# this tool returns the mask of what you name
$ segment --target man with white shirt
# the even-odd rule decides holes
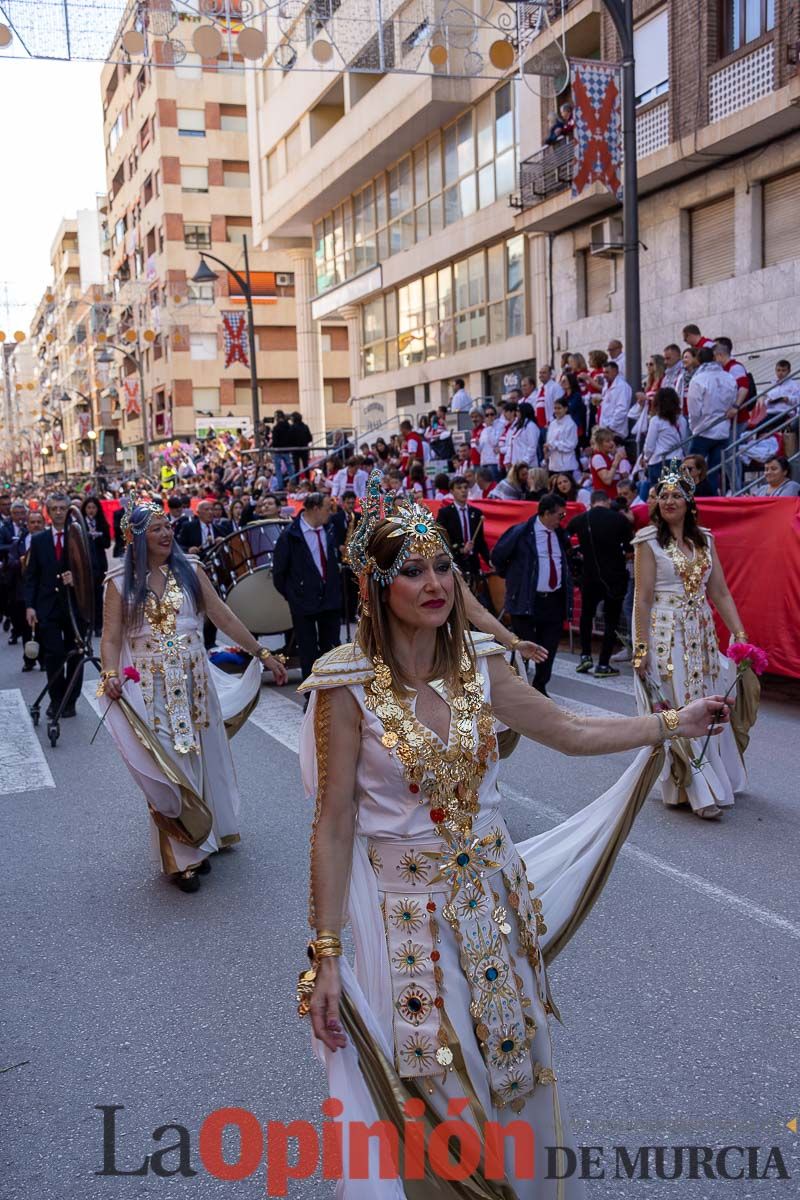
[[[709,467],[709,482],[714,496],[719,492],[719,469],[723,449],[728,444],[730,433],[730,420],[728,415],[737,398],[737,382],[715,359],[713,348],[704,347],[698,351],[699,366],[689,385],[687,401],[690,427],[693,435],[689,447],[689,452],[704,455]]]
[[[347,460],[346,466],[335,473],[331,487],[331,495],[337,499],[341,497],[345,490],[354,490],[358,498],[363,498],[366,494],[368,475],[361,465],[361,458],[354,456]]]
[[[572,586],[567,557],[567,540],[561,524],[566,512],[566,502],[559,495],[548,493],[539,500],[537,516],[510,528],[500,537],[492,552],[492,562],[506,583],[504,608],[511,618],[512,630],[522,640],[532,640],[547,649],[547,659],[536,665],[533,686],[545,696],[566,617],[571,606]]]
[[[609,341],[607,349],[609,360],[617,365],[620,377],[625,378],[625,356],[622,342],[615,338]]]
[[[564,396],[562,387],[553,379],[553,369],[550,365],[546,364],[539,369],[539,384],[535,394],[531,399],[534,407],[537,424],[545,433],[554,418],[554,402]]]
[[[36,633],[43,652],[50,698],[47,714],[51,718],[63,704],[60,716],[66,718],[75,716],[75,704],[82,688],[83,668],[79,670],[67,695],[67,684],[75,661],[67,657],[78,648],[70,616],[66,588],[73,586],[73,578],[69,569],[65,527],[69,504],[67,496],[61,493],[54,493],[47,497],[46,504],[52,527],[32,536],[24,580],[24,593],[27,623]]]
[[[303,679],[310,675],[316,659],[340,643],[340,617],[343,601],[336,530],[330,522],[331,504],[329,497],[317,492],[306,495],[302,511],[279,536],[273,555],[273,581],[278,591],[287,601],[291,612]]]
[[[453,381],[453,386],[454,390],[451,399],[450,407],[452,412],[457,413],[469,413],[473,407],[473,401],[465,387],[465,383],[464,379],[460,378]]]
[[[612,431],[620,442],[625,442],[629,433],[629,415],[633,402],[632,388],[623,377],[617,362],[610,360],[603,369],[605,380],[598,419],[598,424]]]

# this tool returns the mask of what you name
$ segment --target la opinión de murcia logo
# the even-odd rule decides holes
[[[427,1170],[442,1180],[463,1181],[479,1170],[487,1180],[506,1180],[505,1151],[510,1145],[515,1178],[525,1180],[538,1177],[551,1180],[576,1176],[585,1179],[700,1180],[791,1179],[779,1146],[622,1146],[540,1147],[536,1155],[534,1129],[524,1121],[486,1122],[482,1137],[461,1115],[468,1107],[466,1098],[449,1100],[447,1119],[428,1130],[422,1120],[426,1106],[421,1099],[408,1099],[402,1107],[405,1118],[402,1133],[389,1121],[342,1123],[343,1103],[332,1096],[321,1104],[324,1119],[319,1129],[306,1120],[261,1123],[247,1108],[227,1107],[214,1110],[204,1119],[198,1131],[197,1152],[204,1171],[218,1179],[237,1183],[255,1176],[262,1168],[266,1196],[286,1197],[290,1182],[319,1176],[322,1180],[393,1178],[424,1180]],[[191,1132],[179,1122],[160,1125],[150,1135],[159,1147],[146,1154],[137,1166],[119,1163],[117,1151],[117,1114],[125,1110],[123,1105],[95,1105],[102,1116],[103,1167],[94,1174],[105,1177],[152,1176],[164,1178],[199,1174],[192,1162]],[[228,1129],[238,1134],[238,1155],[233,1162],[224,1156],[223,1142]]]

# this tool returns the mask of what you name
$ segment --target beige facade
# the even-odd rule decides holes
[[[668,4],[639,1],[635,7],[645,55],[663,37],[663,53],[652,67],[656,88],[637,108],[641,257],[641,335],[643,356],[661,352],[666,343],[680,342],[683,325],[695,322],[707,336],[728,335],[760,383],[771,380],[775,357],[794,354],[800,366],[800,238],[796,216],[800,208],[800,75],[786,48],[797,39],[798,13],[784,0],[768,6],[711,1],[669,0]],[[621,210],[607,191],[594,184],[575,199],[570,194],[571,160],[549,175],[534,138],[522,146],[522,210],[515,225],[531,239],[533,333],[542,356],[559,358],[563,351],[601,348],[624,333],[623,255],[613,248],[592,254],[592,242],[621,240]],[[615,38],[598,0],[581,0],[571,8],[566,54],[585,54],[588,43],[603,57],[616,58]],[[538,38],[527,53],[540,53],[553,32]],[[691,19],[699,36],[690,44],[684,34]],[[748,25],[732,30],[729,22],[742,13]],[[532,127],[538,138],[542,121]]]
[[[128,329],[136,333],[131,351],[142,360],[152,449],[172,438],[191,439],[206,416],[229,418],[232,425],[246,424],[251,417],[250,369],[239,362],[224,368],[223,312],[245,312],[244,298],[228,270],[209,259],[208,264],[218,275],[216,283],[192,284],[204,249],[240,273],[244,272],[243,236],[253,246],[244,66],[241,61],[203,60],[192,49],[192,37],[201,19],[183,11],[169,37],[187,49],[179,65],[164,61],[165,43],[154,43],[155,65],[108,64],[101,75],[109,200],[107,249],[114,306],[110,340],[118,342]],[[296,263],[288,251],[253,249],[249,258],[255,306],[259,406],[261,417],[301,407],[298,364],[306,352],[295,326]],[[349,424],[348,359],[344,326],[334,321],[317,334],[320,361],[315,439],[329,427]],[[124,459],[129,465],[142,456],[142,419],[125,391],[125,377],[139,374],[135,362],[111,350],[119,360],[120,425]]]
[[[102,377],[95,360],[98,313],[105,313],[108,304],[101,244],[104,197],[94,209],[79,210],[75,218],[63,219],[50,246],[51,279],[40,300],[31,323],[29,341],[34,384],[24,386],[33,393],[24,417],[39,466],[52,473],[89,474],[100,456],[110,465],[115,464],[116,438],[115,424],[109,403],[102,398]]]
[[[298,297],[318,323],[336,314],[348,322],[355,423],[360,430],[395,426],[398,413],[420,412],[444,400],[455,377],[464,377],[472,397],[501,393],[522,370],[570,351],[602,347],[624,331],[621,254],[606,245],[592,255],[590,242],[619,240],[620,206],[596,183],[573,200],[570,190],[572,157],[549,172],[538,157],[557,102],[548,81],[530,71],[533,59],[562,43],[567,57],[619,59],[615,35],[600,0],[571,0],[546,6],[550,19],[538,14],[521,55],[522,71],[507,80],[420,74],[313,71],[310,56],[282,73],[272,60],[247,78],[255,238],[264,246],[290,246],[314,256],[313,293]],[[637,130],[641,207],[642,344],[645,355],[679,339],[683,324],[694,321],[712,333],[728,333],[741,350],[800,342],[798,251],[786,229],[800,147],[800,79],[795,65],[798,15],[788,0],[762,4],[756,0],[636,0]],[[403,68],[409,24],[404,5],[383,8],[394,65]],[[728,232],[731,253],[715,255],[701,207],[717,199],[731,205],[717,214]],[[356,9],[346,0],[334,9],[339,32]],[[515,273],[521,245],[524,267],[521,287]]]

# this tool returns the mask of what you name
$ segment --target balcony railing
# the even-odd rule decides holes
[[[708,90],[709,122],[713,123],[748,106],[771,92],[775,85],[775,50],[773,42],[767,42],[749,54],[738,58],[709,77]]]
[[[574,155],[574,143],[570,140],[564,140],[552,146],[546,146],[535,154],[522,161],[519,168],[519,197],[518,206],[524,210],[540,203],[552,195],[562,191],[570,185],[573,177]]]

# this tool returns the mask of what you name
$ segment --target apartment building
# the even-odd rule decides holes
[[[100,458],[112,466],[116,460],[116,430],[111,408],[102,395],[102,373],[94,360],[95,334],[107,310],[106,265],[101,251],[102,201],[98,207],[78,211],[75,218],[65,218],[60,224],[50,248],[51,278],[35,310],[28,339],[34,368],[34,407],[30,410],[28,422],[36,453],[53,472],[90,473]]]
[[[536,65],[560,46],[567,57],[619,59],[618,44],[601,0],[555,0],[529,9],[519,62],[507,78],[449,77],[443,68],[416,72],[418,41],[437,19],[437,8],[424,0],[383,6],[383,72],[312,71],[320,40],[337,42],[364,7],[343,3],[317,3],[297,20],[313,19],[313,38],[298,36],[287,55],[287,22],[272,31],[272,56],[247,80],[255,238],[262,244],[290,246],[306,268],[297,275],[298,320],[311,330],[334,313],[348,321],[353,408],[360,430],[374,429],[443,402],[455,377],[463,377],[472,396],[500,396],[537,365],[567,349],[586,350],[624,332],[621,264],[620,206],[596,184],[573,200],[570,192],[572,147],[565,162],[539,154],[559,99]],[[750,347],[800,341],[796,224],[785,219],[798,197],[794,167],[798,157],[797,10],[786,0],[636,0],[638,129],[642,238],[642,334],[645,351],[660,350],[690,319]],[[352,62],[363,66],[370,46],[356,47],[351,36]],[[476,27],[471,53],[493,35]],[[481,11],[491,22],[505,5],[484,5]],[[308,356],[309,390],[319,369]]]
[[[310,331],[335,313],[347,321],[355,424],[363,430],[393,425],[399,410],[420,411],[447,400],[452,379],[462,375],[474,396],[501,391],[533,366],[524,235],[516,232],[509,198],[516,188],[522,108],[519,83],[514,79],[449,77],[435,69],[414,75],[412,65],[420,60],[420,39],[434,19],[435,6],[425,0],[383,6],[382,61],[394,71],[364,71],[378,35],[365,33],[365,47],[355,45],[352,29],[365,28],[362,10],[345,0],[339,5],[314,5],[312,23],[318,39],[329,34],[340,48],[346,36],[359,72],[313,70],[314,46],[308,43],[290,70],[276,70],[282,47],[278,42],[263,71],[248,79],[255,235],[264,245],[288,244],[305,269],[298,273],[297,301]],[[306,359],[313,389],[314,359]]]
[[[637,137],[640,202],[642,352],[645,357],[680,339],[681,327],[693,321],[709,336],[728,334],[740,354],[750,351],[756,380],[770,380],[774,357],[794,354],[800,367],[800,70],[800,12],[787,0],[636,0]],[[624,332],[621,210],[607,191],[594,184],[575,199],[571,194],[573,146],[556,153],[538,146],[548,113],[541,112],[523,142],[517,230],[529,237],[531,253],[532,332],[540,354],[552,359],[567,349],[601,348]],[[565,12],[567,56],[619,58],[617,37],[600,0],[572,0]],[[541,52],[559,31],[554,25],[529,45],[522,61]]]
[[[158,29],[151,29],[151,60],[148,66],[126,57],[117,43],[101,78],[108,188],[108,256],[113,308],[108,341],[128,349],[128,357],[108,347],[119,363],[120,428],[123,460],[128,467],[143,462],[142,413],[146,407],[151,450],[173,438],[192,439],[202,427],[251,427],[250,369],[239,362],[225,368],[223,313],[244,311],[244,295],[230,271],[208,260],[218,277],[215,283],[192,283],[204,250],[240,273],[244,270],[243,237],[253,244],[244,63],[236,58],[201,59],[191,40],[201,20],[195,12],[170,10],[158,14]],[[250,255],[251,283],[255,301],[258,385],[261,417],[300,407],[298,334],[295,317],[295,264],[292,255],[279,248],[264,252],[256,247]],[[322,331],[319,419],[311,427],[315,436],[350,421],[346,328],[334,321]],[[133,4],[118,30],[117,41],[141,20],[139,7]],[[139,362],[143,371],[144,397],[138,397]]]

